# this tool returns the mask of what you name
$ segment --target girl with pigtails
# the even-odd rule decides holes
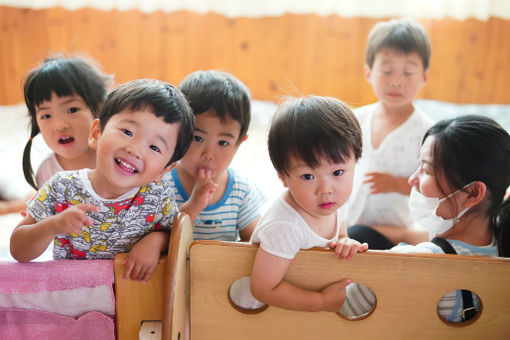
[[[26,181],[35,189],[39,188],[58,171],[86,168],[95,168],[95,150],[91,149],[88,144],[89,131],[93,120],[98,117],[102,105],[107,94],[107,86],[111,77],[103,75],[98,69],[82,58],[69,58],[55,57],[47,59],[38,67],[29,72],[24,84],[24,97],[31,119],[31,128],[30,137],[25,147],[23,155],[23,170]],[[34,176],[31,161],[31,155],[32,139],[40,133],[45,142],[53,152],[42,162]]]

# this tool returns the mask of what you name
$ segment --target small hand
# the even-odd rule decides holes
[[[321,292],[322,296],[323,294],[324,304],[322,310],[326,311],[335,312],[339,312],[345,300],[346,294],[346,287],[351,283],[351,279],[346,279],[333,283],[325,287]]]
[[[361,244],[361,243],[353,239],[347,237],[343,237],[334,242],[330,242],[329,247],[335,250],[335,256],[339,258],[346,259],[350,259],[354,257],[357,253],[365,251],[368,249],[368,244],[366,243]]]
[[[397,190],[397,178],[393,176],[386,173],[378,172],[370,172],[365,174],[365,180],[362,182],[369,184],[370,193],[373,194],[385,193],[396,192]]]
[[[145,284],[150,280],[160,258],[160,248],[154,246],[149,242],[145,242],[149,239],[143,238],[131,248],[129,253],[123,262],[125,266],[123,277],[123,279],[129,279],[141,281]]]
[[[56,224],[56,234],[79,234],[81,231],[83,226],[85,225],[89,226],[93,224],[93,222],[86,214],[87,211],[98,211],[98,207],[94,205],[86,203],[75,205],[70,207],[65,210],[57,215],[55,216],[60,220]]]
[[[214,183],[211,178],[212,174],[212,170],[210,169],[201,168],[198,172],[198,177],[193,188],[192,192],[190,196],[190,200],[193,204],[200,211],[206,208],[212,196],[217,189],[219,184]]]

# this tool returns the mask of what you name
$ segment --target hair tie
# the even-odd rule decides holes
[[[34,139],[31,137],[29,137],[29,141],[32,141]]]

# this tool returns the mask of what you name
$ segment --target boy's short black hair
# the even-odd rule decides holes
[[[232,75],[228,73],[214,70],[198,71],[192,73],[185,77],[179,86],[179,88],[186,97],[195,115],[203,113],[209,110],[213,109],[221,120],[224,121],[229,117],[240,123],[241,128],[238,142],[241,142],[246,135],[251,120],[250,94],[248,89],[242,82]]]
[[[416,52],[420,57],[422,61],[424,70],[428,70],[430,61],[431,49],[430,42],[427,34],[423,27],[418,22],[407,19],[396,20],[396,19],[377,23],[372,29],[368,36],[366,51],[366,64],[371,68],[375,59],[376,54],[384,48],[390,48],[406,54]]]
[[[319,165],[320,158],[325,157],[335,163],[343,162],[354,155],[356,160],[361,157],[362,147],[362,139],[360,126],[351,109],[344,103],[336,98],[315,96],[289,99],[277,109],[270,128],[268,138],[268,144],[269,154],[274,167],[279,174],[288,174],[290,159],[292,157],[300,159],[313,168]]]
[[[194,125],[194,116],[192,110],[183,94],[174,86],[168,83],[162,81],[150,79],[138,79],[122,84],[108,95],[99,117],[101,130],[103,130],[110,118],[115,115],[125,110],[129,112],[141,110],[146,110],[153,113],[158,117],[162,117],[166,123],[172,124],[176,123],[181,125],[180,126],[177,138],[177,143],[173,155],[168,164],[169,165],[181,159],[187,151],[192,140]]]

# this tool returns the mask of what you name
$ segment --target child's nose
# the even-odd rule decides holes
[[[55,128],[58,132],[59,131],[63,130],[69,127],[69,125],[66,119],[57,119],[55,124]]]
[[[331,194],[332,194],[332,189],[330,185],[325,181],[324,181],[320,183],[317,189],[317,195],[321,197],[323,196],[327,196]]]
[[[403,86],[403,81],[401,76],[399,75],[394,75],[391,79],[391,85],[395,87],[399,88]]]
[[[132,156],[137,157],[135,158],[139,158],[141,157],[141,153],[140,149],[141,149],[138,145],[133,143],[134,144],[131,144],[126,147],[126,151]]]
[[[202,153],[202,157],[207,160],[212,160],[214,157],[214,148],[210,146],[205,146],[205,147]]]

